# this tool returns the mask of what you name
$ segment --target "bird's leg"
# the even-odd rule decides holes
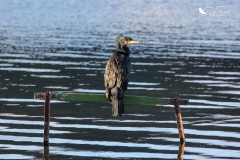
[[[118,89],[118,110],[119,116],[120,116],[125,113],[124,104],[123,98],[124,96],[124,90],[122,89]]]

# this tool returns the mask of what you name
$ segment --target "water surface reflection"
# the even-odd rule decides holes
[[[130,46],[132,67],[130,83],[126,95],[132,95],[174,98],[176,96],[190,100],[190,104],[181,108],[187,143],[184,149],[184,159],[239,159],[239,124],[240,120],[239,113],[240,100],[239,95],[240,74],[239,69],[239,20],[235,17],[239,17],[238,1],[225,2],[213,1],[195,2],[189,3],[174,1],[114,1],[105,0],[97,1],[59,1],[49,0],[47,4],[43,1],[12,1],[2,0],[0,7],[0,97],[0,142],[0,150],[5,154],[0,154],[0,159],[42,159],[44,150],[42,146],[43,118],[43,101],[33,99],[33,93],[49,90],[54,91],[100,93],[104,93],[103,76],[106,62],[115,49],[114,38],[121,33],[125,34],[142,42],[138,47]],[[111,104],[80,102],[52,101],[51,102],[51,118],[49,159],[176,159],[179,151],[179,142],[175,119],[173,105],[157,105],[153,106],[131,105],[126,105],[126,114],[121,118],[112,118],[111,113]],[[227,17],[215,17],[199,16],[198,7],[214,6],[220,5],[231,11]]]

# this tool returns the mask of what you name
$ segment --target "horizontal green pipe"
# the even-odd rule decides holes
[[[70,101],[81,101],[98,102],[108,102],[108,99],[106,99],[105,95],[101,94],[97,94],[79,93],[64,93],[62,94],[57,94],[57,100]],[[125,95],[127,96],[124,96],[124,103],[127,104],[142,104],[146,105],[159,104],[165,105],[168,104],[168,99],[166,98],[149,97],[135,96],[129,95]]]
[[[104,94],[100,94],[82,93],[78,93],[60,92],[51,92],[51,99],[54,99],[62,101],[73,101],[98,102],[107,103],[108,101],[105,96]],[[152,105],[158,104],[162,105],[173,104],[173,99],[168,98],[152,97],[141,96],[125,95],[124,98],[124,103],[127,104],[133,104]],[[39,93],[34,93],[34,98],[37,99],[45,99],[45,93],[43,92]],[[186,105],[187,103],[188,105],[188,100],[179,100],[180,104]]]

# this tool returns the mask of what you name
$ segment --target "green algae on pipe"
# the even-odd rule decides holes
[[[77,101],[94,102],[98,102],[107,103],[108,101],[105,96],[104,94],[100,94],[84,93],[58,92],[52,92],[52,97],[50,98],[62,101]],[[173,100],[169,98],[153,97],[139,96],[129,95],[125,95],[124,98],[124,103],[127,104],[132,104],[151,105],[159,104],[162,105],[173,104],[172,101]],[[45,98],[45,93],[34,93],[34,98],[36,99],[40,99],[44,100]],[[187,104],[188,102],[188,100],[182,100],[181,99],[180,104]]]

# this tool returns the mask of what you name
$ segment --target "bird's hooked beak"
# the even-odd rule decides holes
[[[132,40],[126,40],[128,41],[124,41],[125,46],[126,45],[135,44],[140,44],[140,42]]]

